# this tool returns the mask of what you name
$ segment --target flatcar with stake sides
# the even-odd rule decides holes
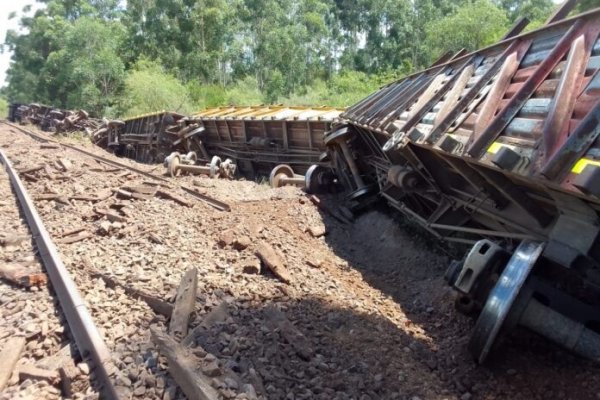
[[[456,305],[462,312],[479,315],[469,346],[476,360],[483,363],[504,332],[517,325],[524,326],[588,358],[600,359],[600,9],[567,19],[563,18],[577,2],[567,2],[541,29],[518,35],[524,24],[517,25],[500,42],[477,52],[446,57],[429,68],[386,86],[345,111],[340,117],[345,120],[324,136],[339,179],[346,184],[350,199],[359,205],[378,195],[439,239],[472,245],[465,258],[450,265],[446,277],[459,294]]]

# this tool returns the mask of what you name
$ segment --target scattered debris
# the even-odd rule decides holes
[[[25,346],[26,342],[25,338],[21,337],[12,337],[5,343],[0,352],[0,392],[5,388],[14,371],[16,365]]]
[[[219,394],[211,385],[211,379],[202,372],[197,369],[200,364],[200,360],[188,350],[177,342],[165,332],[155,326],[151,326],[150,329],[152,341],[159,347],[161,353],[167,358],[169,371],[172,376],[188,399],[209,400],[215,400],[219,398]]]
[[[196,268],[189,268],[181,278],[181,282],[178,288],[174,308],[169,327],[169,333],[178,339],[184,338],[187,334],[190,314],[193,312],[195,303],[197,288],[197,272]]]
[[[0,263],[0,277],[5,279],[15,284],[26,287],[43,286],[47,284],[47,278],[46,274],[34,269],[34,267],[29,266],[16,263]]]
[[[277,253],[278,252],[266,243],[262,243],[258,248],[255,253],[262,261],[265,266],[269,268],[273,273],[276,276],[285,283],[289,284],[291,281],[291,276],[287,270],[285,266],[281,256]]]
[[[314,351],[309,341],[289,320],[283,312],[272,306],[265,307],[264,313],[267,323],[270,327],[272,329],[279,331],[284,338],[294,349],[301,358],[307,361],[313,357]]]

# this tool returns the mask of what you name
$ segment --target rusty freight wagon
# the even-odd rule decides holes
[[[269,174],[276,164],[288,164],[298,173],[303,173],[313,164],[318,163],[325,150],[323,139],[324,135],[331,127],[332,122],[337,119],[342,110],[329,107],[310,108],[304,107],[264,106],[255,106],[251,107],[222,107],[205,110],[190,117],[190,121],[203,128],[202,139],[208,153],[234,159],[242,172],[250,174]]]
[[[600,9],[564,20],[574,2],[568,2],[539,30],[518,35],[524,24],[517,25],[501,42],[473,53],[444,57],[428,69],[389,84],[341,114],[345,120],[324,137],[340,179],[345,182],[351,199],[359,204],[374,196],[381,196],[393,207],[439,239],[473,246],[464,259],[449,266],[447,278],[458,292],[457,307],[464,312],[479,314],[469,347],[477,361],[483,362],[504,332],[517,325],[525,326],[586,357],[600,360],[600,98]]]
[[[310,165],[318,162],[325,150],[323,141],[324,133],[330,129],[333,122],[343,110],[327,107],[311,108],[301,107],[266,106],[231,107],[210,108],[188,117],[172,112],[165,111],[138,116],[122,121],[105,121],[105,125],[92,136],[96,144],[110,149],[116,153],[147,163],[161,162],[173,151],[184,153],[194,152],[200,160],[209,161],[214,156],[233,159],[242,173],[249,175],[262,174],[267,176],[273,167],[282,163],[288,164],[300,173],[306,171]]]

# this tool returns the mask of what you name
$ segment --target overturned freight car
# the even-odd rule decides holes
[[[517,36],[515,31],[493,46],[468,54],[461,54],[386,86],[349,109],[340,116],[346,120],[326,135],[325,140],[339,176],[350,192],[350,198],[359,204],[381,195],[390,205],[440,239],[472,245],[466,258],[449,266],[446,278],[458,292],[457,307],[466,313],[479,315],[469,347],[475,358],[482,363],[504,332],[517,325],[525,326],[586,357],[600,360],[600,107],[600,9],[565,20],[560,19],[568,10],[562,9],[541,29]]]
[[[310,165],[318,163],[326,149],[322,139],[342,110],[328,107],[311,108],[303,107],[265,106],[239,107],[231,106],[211,108],[190,116],[164,111],[135,117],[121,121],[108,121],[92,136],[95,143],[122,155],[147,163],[161,163],[173,151],[184,153],[194,152],[200,161],[210,161],[211,157],[231,158],[237,165],[239,171],[247,175],[268,174],[275,165],[283,163],[290,164],[299,173],[306,171]]]

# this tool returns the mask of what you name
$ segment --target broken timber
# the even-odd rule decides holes
[[[173,306],[167,302],[156,297],[145,293],[139,290],[119,282],[115,279],[98,271],[88,268],[90,276],[102,279],[108,288],[122,287],[127,295],[133,298],[142,300],[155,312],[168,318],[172,315],[173,310]],[[90,264],[86,262],[86,264]]]
[[[0,393],[5,388],[9,380],[25,346],[26,342],[25,338],[21,337],[13,337],[6,342],[0,353]]]
[[[39,286],[43,286],[47,284],[47,278],[46,274],[21,264],[8,263],[0,264],[0,277],[1,277],[15,284],[26,287]]]
[[[308,361],[313,357],[314,352],[308,340],[289,320],[284,313],[273,306],[269,306],[265,308],[264,313],[268,326],[274,330],[278,330],[285,340],[289,343],[301,359]]]
[[[188,329],[189,317],[194,308],[197,288],[197,272],[196,268],[191,268],[186,271],[181,280],[177,293],[175,304],[171,318],[169,329],[170,334],[178,339],[182,339],[187,335]]]
[[[262,260],[263,264],[269,268],[273,273],[276,276],[285,283],[289,284],[291,281],[291,276],[286,268],[282,259],[275,249],[267,244],[263,243],[259,247],[256,251],[256,255]]]
[[[193,400],[215,400],[219,398],[217,391],[210,385],[210,379],[200,371],[196,370],[197,366],[200,365],[200,360],[187,349],[178,343],[170,336],[165,332],[154,326],[150,327],[152,341],[159,347],[159,351],[167,358],[170,373],[188,399]]]

